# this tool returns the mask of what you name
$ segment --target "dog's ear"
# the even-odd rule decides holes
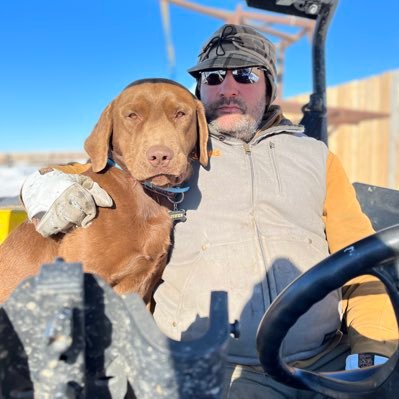
[[[205,167],[208,165],[208,153],[207,149],[208,137],[208,127],[205,114],[205,110],[203,105],[200,100],[196,100],[197,110],[197,120],[199,140],[198,144],[199,152],[199,160],[201,165]]]
[[[93,172],[99,172],[105,168],[108,160],[108,158],[110,143],[113,127],[112,112],[113,103],[110,103],[102,113],[99,120],[88,138],[85,140],[84,147],[91,160]]]

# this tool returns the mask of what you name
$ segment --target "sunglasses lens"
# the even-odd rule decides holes
[[[215,71],[205,71],[201,73],[203,83],[207,84],[208,85],[218,85],[222,83],[226,75],[226,71],[224,70],[217,70]]]
[[[238,83],[245,84],[250,84],[255,83],[259,80],[259,76],[258,76],[251,70],[254,68],[239,68],[241,69],[232,70],[232,73],[234,78]]]
[[[245,68],[233,69],[231,70],[233,77],[236,82],[243,84],[251,84],[255,83],[259,80],[259,76],[254,73],[252,67]],[[205,71],[201,72],[202,83],[209,85],[218,85],[222,83],[226,76],[228,70],[216,70],[214,71]]]

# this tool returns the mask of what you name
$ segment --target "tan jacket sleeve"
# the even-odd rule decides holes
[[[343,288],[343,298],[342,305],[347,326],[352,353],[364,353],[369,352],[389,356],[395,351],[398,338],[398,328],[395,316],[388,296],[382,283],[374,277],[369,275],[359,277],[347,282]],[[333,253],[373,233],[373,228],[368,218],[362,211],[353,187],[346,175],[341,163],[335,155],[330,152],[327,161],[327,187],[324,208],[324,217],[327,239],[329,244],[330,252]]]

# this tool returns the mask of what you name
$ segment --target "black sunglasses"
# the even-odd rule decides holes
[[[208,71],[200,71],[202,83],[213,86],[221,84],[224,80],[229,69],[232,73],[232,75],[236,82],[243,84],[252,84],[257,82],[260,77],[253,71],[254,69],[263,70],[258,67],[245,67],[247,68],[228,69],[224,69]]]

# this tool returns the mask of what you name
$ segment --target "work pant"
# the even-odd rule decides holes
[[[266,375],[261,366],[246,366],[234,364],[228,364],[225,377],[224,390],[224,394],[223,399],[320,399],[324,399],[326,396],[309,391],[295,389],[277,382],[270,377]],[[346,357],[350,354],[350,348],[348,344],[344,342],[337,346],[306,369],[319,372],[344,370]]]

